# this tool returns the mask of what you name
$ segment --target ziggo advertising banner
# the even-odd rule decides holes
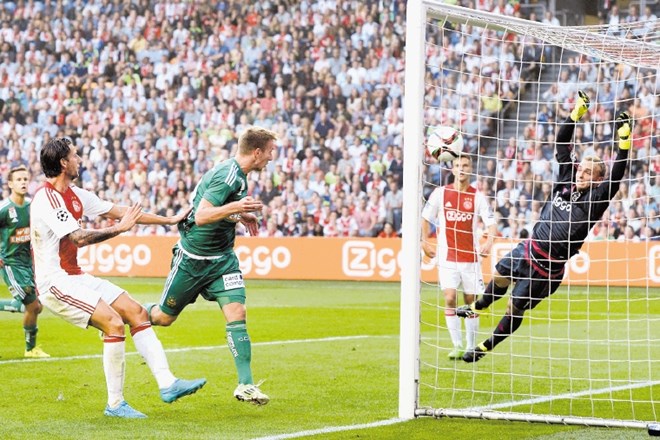
[[[252,238],[238,237],[235,248],[243,273],[248,279],[341,280],[400,281],[400,239],[334,238]],[[569,261],[565,281],[574,285],[594,285],[645,286],[660,287],[660,242],[640,243],[594,242],[585,244],[580,252]],[[164,277],[168,274],[173,247],[178,237],[139,237],[128,236],[114,238],[107,242],[80,248],[78,260],[84,271],[100,276],[111,276]],[[485,279],[489,279],[497,260],[516,244],[508,241],[499,241],[493,246],[491,257],[483,259],[483,271]],[[423,279],[429,282],[437,282],[438,274],[433,264],[426,259],[422,261]]]

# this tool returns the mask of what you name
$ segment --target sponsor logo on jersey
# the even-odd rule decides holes
[[[10,237],[9,239],[10,243],[15,244],[17,244],[26,243],[30,241],[30,228],[28,227],[23,227],[25,228],[20,228],[16,229],[15,234]]]
[[[559,193],[558,192],[552,202],[554,206],[561,210],[568,212],[572,211],[571,210],[571,205],[568,201],[564,200],[560,197]]]
[[[472,213],[468,213],[450,210],[451,211],[446,211],[446,215],[445,216],[447,221],[456,222],[462,222],[471,221],[473,217]]]

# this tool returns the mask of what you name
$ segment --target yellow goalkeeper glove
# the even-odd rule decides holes
[[[572,121],[576,122],[580,120],[588,110],[590,104],[590,100],[587,94],[580,89],[578,92],[578,97],[576,101],[574,109],[570,112],[570,117]]]
[[[619,138],[619,149],[624,150],[629,150],[631,146],[631,120],[630,116],[627,112],[623,112],[619,114],[616,120],[616,125],[617,131]]]

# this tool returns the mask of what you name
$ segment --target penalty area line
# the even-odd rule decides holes
[[[405,419],[395,418],[369,423],[350,425],[330,427],[309,430],[271,436],[259,437],[252,440],[280,440],[310,436],[331,433],[355,430],[367,429],[391,425],[408,421]]]
[[[330,342],[367,339],[380,338],[398,338],[398,336],[384,335],[355,335],[353,336],[344,336],[330,337],[314,339],[315,338],[260,342],[252,343],[252,346],[264,346],[283,345],[326,342]],[[0,365],[19,363],[48,362],[66,361],[102,358],[102,354],[92,354],[88,355],[80,355],[60,357],[40,358],[27,358],[0,360]],[[220,349],[226,349],[227,345],[217,345],[215,346],[187,347],[179,348],[165,349],[165,353],[177,353],[197,351],[206,351]],[[133,351],[131,352],[126,352],[126,356],[131,356],[138,355],[138,352]]]

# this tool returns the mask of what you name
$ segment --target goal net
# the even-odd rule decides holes
[[[429,1],[408,1],[407,22],[404,146],[404,203],[401,298],[400,417],[447,416],[641,428],[660,418],[660,217],[660,157],[657,150],[660,131],[660,23],[651,21],[576,27],[561,27]],[[433,190],[452,181],[451,165],[436,163],[423,149],[426,134],[434,127],[447,125],[459,128],[465,140],[464,151],[473,155],[472,185],[486,197],[497,221],[499,236],[483,266],[484,284],[490,281],[496,260],[529,236],[544,204],[550,202],[558,167],[554,154],[554,137],[575,104],[578,89],[586,92],[592,100],[588,112],[577,125],[571,141],[577,160],[588,155],[599,155],[611,171],[617,148],[615,118],[624,110],[634,118],[633,137],[628,169],[620,187],[604,216],[593,228],[579,253],[567,263],[563,283],[557,292],[526,313],[519,329],[475,364],[447,358],[454,347],[447,325],[445,299],[434,263],[422,257],[420,241],[434,239],[421,236],[421,210]],[[489,337],[505,312],[512,285],[505,298],[494,303],[480,318],[477,344]],[[457,305],[463,304],[462,287],[458,288]],[[464,347],[467,328],[461,327]]]

